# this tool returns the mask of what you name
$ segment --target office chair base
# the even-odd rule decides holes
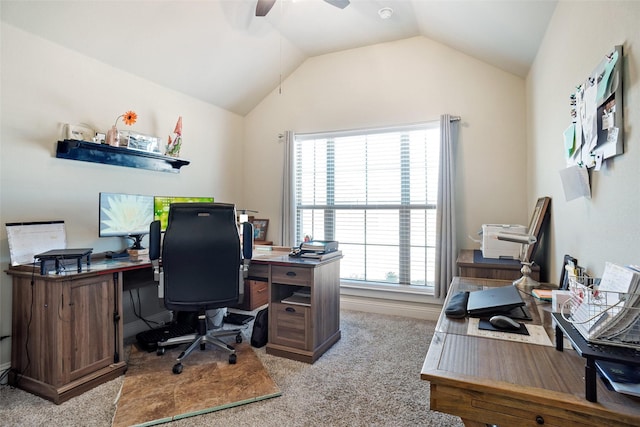
[[[193,334],[172,338],[158,343],[157,355],[163,355],[167,347],[186,343],[190,343],[189,347],[180,354],[176,360],[176,364],[173,366],[172,371],[175,375],[181,373],[183,368],[182,361],[198,347],[202,350],[206,349],[206,344],[210,344],[228,352],[229,354],[229,364],[236,364],[237,358],[235,348],[221,340],[220,337],[235,335],[235,340],[237,344],[242,342],[241,329],[232,329],[228,330],[224,330],[208,331],[205,335]]]

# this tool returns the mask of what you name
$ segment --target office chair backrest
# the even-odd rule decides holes
[[[164,274],[164,290],[165,306],[170,310],[196,311],[230,306],[238,302],[241,259],[240,241],[234,205],[218,203],[175,203],[170,205],[167,227],[162,246],[162,263]]]

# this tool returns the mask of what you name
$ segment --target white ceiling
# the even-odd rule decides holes
[[[255,17],[256,0],[137,0],[133,1],[107,0],[1,0],[0,16],[3,21],[106,63],[244,116],[307,58],[332,52],[421,35],[442,43],[519,76],[526,76],[556,5],[556,0],[354,0],[347,8],[339,9],[320,0],[277,0],[267,17]],[[395,11],[391,19],[381,20],[377,11],[384,6],[390,7]]]

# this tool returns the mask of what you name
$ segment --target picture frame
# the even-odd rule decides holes
[[[251,222],[254,228],[254,240],[259,241],[265,241],[266,239],[268,229],[269,219],[253,219]]]
[[[549,215],[549,207],[551,199],[550,197],[542,197],[537,200],[528,228],[528,234],[536,237],[536,242],[527,248],[527,255],[526,259],[532,260],[536,250],[541,241],[543,227]]]
[[[578,267],[578,260],[570,255],[566,254],[564,256],[562,269],[560,278],[559,283],[559,290],[569,290],[569,275],[567,274],[566,267],[569,266]]]

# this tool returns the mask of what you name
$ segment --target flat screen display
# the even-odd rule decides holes
[[[149,233],[149,227],[154,215],[153,206],[154,199],[153,196],[118,193],[111,193],[101,192],[99,195],[99,237],[110,237],[121,236],[138,238]]]
[[[172,196],[155,196],[153,201],[154,209],[154,220],[160,220],[161,224],[161,230],[165,232],[168,222],[169,208],[171,203],[210,203],[214,202],[214,197],[194,197]]]

